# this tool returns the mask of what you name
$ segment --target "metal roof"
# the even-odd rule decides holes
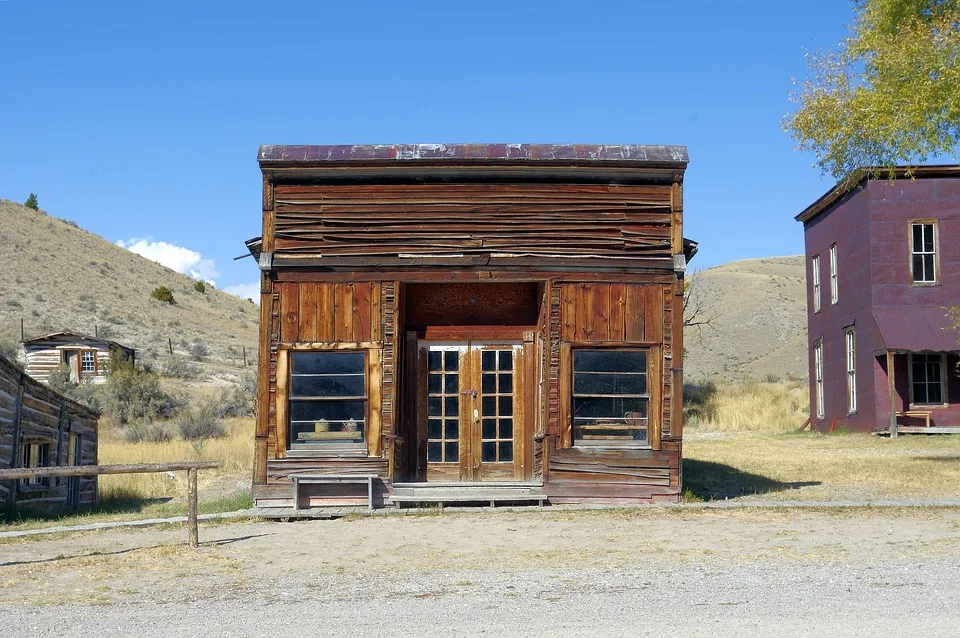
[[[889,179],[891,175],[897,178],[917,179],[932,178],[960,178],[960,165],[931,165],[918,167],[900,166],[890,168],[866,167],[857,170],[846,179],[842,180],[811,204],[794,218],[798,221],[806,223],[828,210],[831,206],[866,181],[872,179]]]
[[[953,352],[960,351],[960,335],[952,327],[946,316],[946,309],[936,306],[920,307],[881,308],[872,310],[880,338],[878,351],[945,352]]]
[[[632,162],[676,165],[689,163],[686,146],[658,145],[538,144],[366,144],[362,145],[261,145],[258,152],[260,164],[299,162],[456,161],[482,161],[591,162]]]

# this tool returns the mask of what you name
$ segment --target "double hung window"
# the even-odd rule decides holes
[[[824,388],[823,375],[823,353],[822,340],[819,339],[815,342],[813,351],[814,357],[815,391],[815,406],[817,418],[823,418],[825,413],[823,392]]]
[[[943,358],[941,354],[911,354],[910,359],[911,375],[912,403],[918,405],[942,405],[945,401],[943,367]]]
[[[856,341],[854,328],[850,326],[845,332],[846,367],[847,389],[847,407],[848,413],[853,413],[857,411],[856,380]]]
[[[821,311],[821,294],[820,271],[820,262],[819,255],[812,257],[812,276],[813,298],[813,310],[815,314]]]
[[[920,284],[929,284],[937,282],[936,254],[936,224],[932,222],[911,222],[911,258],[912,282]]]
[[[838,274],[837,251],[837,244],[832,244],[829,251],[830,269],[830,286],[831,304],[836,305],[838,302]]]
[[[575,446],[650,447],[649,421],[650,397],[648,383],[648,350],[576,349],[573,353],[573,394],[572,398],[573,430],[573,442]]]

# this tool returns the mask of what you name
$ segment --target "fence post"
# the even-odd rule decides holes
[[[198,526],[197,509],[198,505],[197,476],[198,471],[195,467],[188,470],[188,516],[189,538],[189,544],[191,548],[198,548]]]

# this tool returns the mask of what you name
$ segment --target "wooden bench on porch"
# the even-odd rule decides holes
[[[907,410],[903,411],[897,412],[897,417],[916,418],[921,418],[925,420],[925,427],[930,428],[930,420],[932,412],[929,410]]]
[[[535,504],[542,507],[549,498],[541,492],[542,486],[536,483],[516,482],[439,483],[433,483],[395,483],[390,497],[391,503],[399,510],[403,504],[437,504],[442,508],[445,503],[489,503],[490,507],[496,507],[496,503],[522,503]]]
[[[289,475],[293,482],[293,497],[295,510],[303,509],[300,504],[300,486],[304,484],[355,484],[367,486],[368,509],[371,512],[374,508],[374,482],[379,476],[370,474],[362,475],[340,475],[299,473]]]

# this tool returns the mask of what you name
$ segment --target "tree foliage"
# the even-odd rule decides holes
[[[940,155],[950,155],[960,148],[960,0],[853,0],[856,17],[849,36],[833,51],[807,53],[810,75],[790,97],[800,107],[783,121],[784,128],[798,143],[798,149],[815,153],[820,170],[842,180],[861,167],[888,169],[897,165],[912,165]]]
[[[167,287],[163,285],[159,285],[150,293],[152,298],[165,303],[175,304],[175,299],[171,290]]]
[[[30,208],[34,210],[39,210],[38,200],[36,194],[30,193],[27,199],[24,204],[25,207]]]

